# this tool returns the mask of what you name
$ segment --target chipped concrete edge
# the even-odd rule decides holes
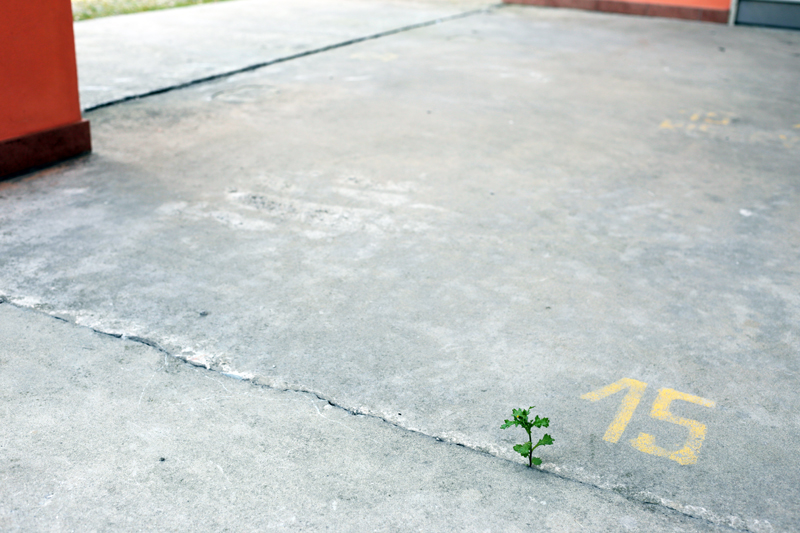
[[[340,403],[320,391],[276,377],[261,376],[237,370],[224,358],[186,348],[177,353],[169,351],[156,341],[147,337],[107,331],[67,319],[32,305],[26,299],[0,294],[0,304],[8,304],[16,308],[37,313],[74,326],[87,329],[101,336],[142,344],[174,360],[240,381],[245,381],[255,386],[278,392],[291,392],[309,395],[353,416],[373,418],[400,430],[418,435],[445,444],[461,447],[490,458],[525,466],[502,456],[494,446],[483,446],[462,442],[455,436],[444,434],[440,435],[430,434],[418,429],[404,426],[366,407],[350,407]],[[748,519],[733,515],[722,515],[701,507],[676,502],[645,491],[633,492],[627,491],[624,486],[605,484],[572,476],[556,463],[543,463],[538,470],[542,473],[576,484],[605,492],[611,492],[633,503],[660,508],[662,512],[678,514],[690,519],[696,520],[731,530],[752,533],[772,532],[773,528],[768,520]],[[19,299],[26,303],[18,303]]]

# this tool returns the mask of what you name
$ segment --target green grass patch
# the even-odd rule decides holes
[[[77,21],[109,16],[164,9],[223,1],[228,0],[72,0],[73,20]]]

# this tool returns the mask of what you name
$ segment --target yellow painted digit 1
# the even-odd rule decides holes
[[[673,452],[655,445],[655,436],[644,433],[640,433],[637,439],[632,439],[631,443],[634,448],[645,453],[666,457],[683,465],[693,464],[697,462],[697,455],[704,440],[706,432],[706,426],[697,421],[678,417],[669,412],[669,406],[672,401],[681,400],[711,408],[715,407],[715,401],[676,391],[672,389],[665,388],[659,390],[659,394],[654,403],[651,412],[651,417],[689,428],[689,436],[683,448]]]
[[[643,382],[628,378],[622,378],[616,382],[596,391],[590,392],[581,396],[582,399],[587,399],[594,402],[616,393],[624,389],[629,389],[621,404],[616,416],[605,432],[603,440],[613,443],[617,443],[623,433],[640,401],[641,398],[645,391],[647,384]]]

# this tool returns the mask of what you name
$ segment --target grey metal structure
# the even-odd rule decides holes
[[[785,28],[800,29],[800,0],[773,0],[769,1],[757,0],[741,0],[738,4],[736,19],[736,24],[758,25]]]

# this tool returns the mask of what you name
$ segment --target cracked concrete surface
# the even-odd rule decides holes
[[[427,442],[425,435],[472,449],[434,444],[464,454],[484,473],[503,465],[505,482],[519,488],[535,479],[560,480],[556,492],[568,499],[620,498],[659,523],[601,505],[563,508],[566,517],[591,516],[590,530],[705,530],[794,531],[800,514],[798,450],[798,188],[800,38],[792,32],[531,8],[506,7],[92,112],[95,152],[89,157],[0,185],[0,294],[10,302],[115,336],[110,347],[134,338],[154,358],[183,360],[199,368],[161,379],[190,391],[203,376],[264,395],[298,394],[260,388],[303,390],[354,413],[369,415],[356,432],[365,438],[379,427]],[[509,467],[519,435],[498,428],[512,407],[532,405],[551,418],[555,445],[542,451],[544,473]],[[535,505],[505,525],[488,521],[504,512],[481,506],[463,525],[419,518],[418,527],[436,529],[580,529],[548,506],[544,526],[523,521],[541,513]],[[647,384],[639,404],[616,444],[603,439],[625,392],[592,403],[580,397],[624,378]],[[697,426],[666,423],[650,413],[665,388],[713,401],[714,408],[684,401],[670,403],[671,412],[705,427],[691,465],[664,456],[681,448]],[[426,502],[455,514],[460,504],[423,484],[406,489],[432,495]],[[400,522],[349,522],[349,528],[389,527]],[[360,468],[368,453],[355,451],[346,468]],[[477,489],[484,498],[504,500],[495,486]],[[284,526],[318,529],[326,522],[283,522]],[[630,444],[642,433],[653,436],[654,445]],[[454,474],[450,482],[466,491],[471,482]],[[418,469],[429,468],[409,445]],[[292,24],[310,24],[297,9]],[[404,487],[402,473],[385,478]]]
[[[324,0],[239,0],[222,5],[193,7],[189,15],[185,9],[152,12],[84,21],[75,25],[82,109],[90,109],[128,98],[261,64],[277,61],[352,40],[461,14],[470,10],[487,8],[492,3],[475,0],[428,0],[422,3],[406,0],[339,0],[335,3]]]
[[[109,337],[7,304],[0,304],[0,390],[3,408],[0,412],[0,527],[4,531],[74,530],[251,531],[278,529],[376,531],[421,530],[498,531],[579,531],[617,531],[621,529],[708,531],[707,523],[659,508],[644,507],[612,492],[603,491],[403,430],[368,417],[354,416],[308,394],[274,391],[187,365],[139,343]]]

